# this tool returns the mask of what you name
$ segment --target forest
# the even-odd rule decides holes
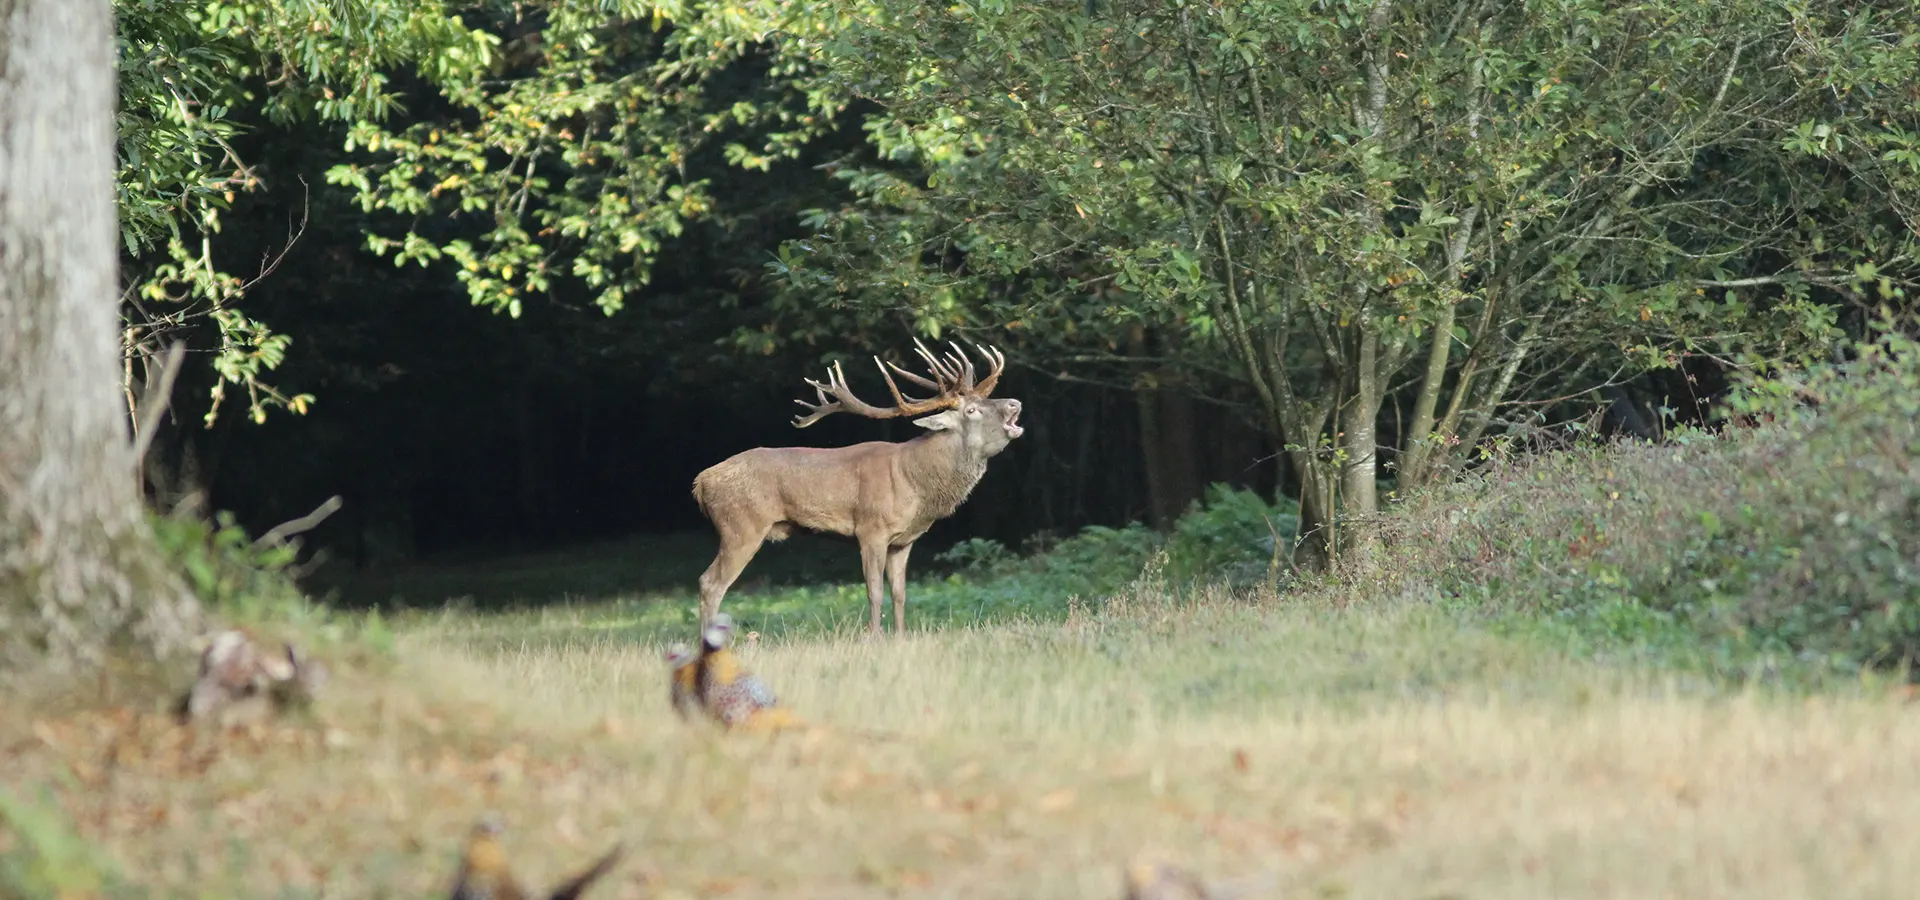
[[[1920,2],[1809,0],[953,0],[0,0],[0,692],[0,897],[484,895],[502,844],[531,883],[583,870],[589,897],[1882,897],[1920,872],[1883,848],[1920,835],[1912,668],[1920,627]],[[880,535],[798,508],[841,503],[857,521],[922,474],[912,448],[959,446],[1004,425],[951,504]],[[695,477],[751,448],[839,448],[885,440],[858,500],[801,451],[765,450],[745,476]]]

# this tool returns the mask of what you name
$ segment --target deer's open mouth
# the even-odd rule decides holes
[[[1021,411],[1016,407],[1007,414],[1004,425],[1007,435],[1011,439],[1020,437],[1024,432],[1024,428],[1016,423]]]

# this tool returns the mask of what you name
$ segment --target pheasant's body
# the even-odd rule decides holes
[[[749,731],[776,731],[784,729],[806,727],[806,722],[786,708],[776,707],[757,709],[748,718],[742,727]]]
[[[1126,869],[1126,889],[1125,900],[1211,900],[1212,895],[1194,874],[1178,867],[1164,863],[1139,862]]]
[[[696,664],[695,687],[698,704],[724,726],[769,730],[796,725],[800,722],[792,713],[778,707],[778,697],[767,684],[745,668],[727,646],[731,625],[730,617],[719,614],[703,636],[701,651]]]
[[[701,709],[698,680],[699,658],[685,645],[676,644],[668,650],[667,661],[672,668],[671,691],[671,703],[676,712],[684,719],[690,719],[699,714]]]
[[[328,678],[325,667],[302,657],[291,644],[284,645],[284,654],[263,652],[246,632],[230,628],[213,634],[201,656],[199,676],[190,691],[176,703],[175,712],[184,722],[212,718],[231,724],[259,719],[271,713],[308,708]]]
[[[699,663],[698,686],[700,701],[710,713],[726,726],[744,725],[755,713],[775,707],[778,702],[777,696],[764,682],[743,667],[731,651],[723,647],[707,650]]]
[[[464,848],[461,864],[451,896],[451,900],[528,900],[528,896],[510,872],[503,849],[498,840],[499,826],[491,821],[484,821],[473,829]]]
[[[499,837],[502,828],[498,821],[489,816],[473,828],[464,849],[451,900],[532,900],[533,896],[525,891],[511,873]],[[624,847],[617,845],[591,867],[564,882],[545,895],[548,900],[578,900],[588,887],[609,871],[622,855]]]

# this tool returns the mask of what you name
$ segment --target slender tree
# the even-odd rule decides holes
[[[120,368],[114,175],[114,54],[109,0],[0,0],[0,664],[16,668],[40,660],[62,665],[96,658],[111,640],[130,637],[160,650],[180,645],[197,613],[194,600],[170,573],[144,524],[118,375]]]

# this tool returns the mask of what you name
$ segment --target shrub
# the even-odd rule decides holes
[[[1457,603],[1493,611],[1541,613],[1587,636],[1634,644],[1670,642],[1675,633],[1686,635],[1705,662],[1734,676],[1786,664],[1832,672],[1905,665],[1920,649],[1920,474],[1913,459],[1920,444],[1920,345],[1891,334],[1863,348],[1855,361],[1772,378],[1747,378],[1728,403],[1736,421],[1719,433],[1679,430],[1666,445],[1628,443],[1551,452],[1520,462],[1503,462],[1416,500],[1408,514],[1388,521],[1389,551],[1370,579],[1426,586]]]
[[[258,546],[227,512],[220,512],[212,522],[188,515],[149,517],[158,544],[200,600],[211,609],[251,619],[303,610],[308,602],[288,572],[297,550],[285,544]]]
[[[1197,501],[1175,524],[1168,542],[1168,575],[1178,583],[1221,581],[1240,587],[1277,580],[1298,529],[1297,503],[1283,498],[1279,503],[1269,503],[1255,491],[1235,489],[1221,483],[1210,486],[1203,501]]]
[[[342,651],[341,641],[350,639],[355,647],[372,655],[359,657],[362,662],[392,654],[393,635],[376,609],[360,616],[342,616],[310,599],[293,577],[297,546],[278,541],[260,545],[227,512],[220,512],[211,521],[187,515],[150,516],[150,523],[159,547],[208,611],[222,624],[256,626],[273,635],[295,641],[309,650],[322,643]]]
[[[1164,575],[1181,588],[1221,582],[1242,586],[1269,582],[1297,528],[1297,515],[1289,503],[1271,504],[1254,492],[1216,484],[1177,521],[1170,535],[1163,536],[1138,523],[1122,527],[1090,526],[1068,538],[1040,543],[1041,550],[1020,557],[998,542],[981,538],[960,542],[935,559],[958,570],[946,580],[917,588],[914,603],[929,613],[945,612],[975,619],[993,613],[1041,614],[1064,611],[1071,597],[1090,603],[1114,595],[1139,579],[1156,553],[1166,553]]]

